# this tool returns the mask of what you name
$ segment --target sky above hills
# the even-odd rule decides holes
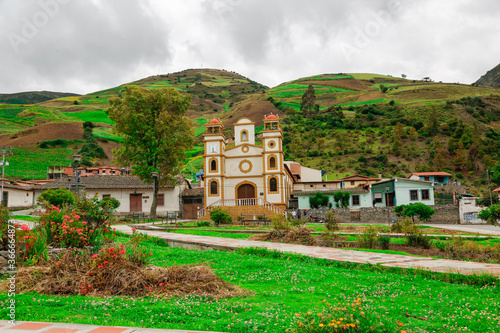
[[[496,0],[333,0],[126,0],[0,0],[0,93],[41,90],[88,93],[157,74],[164,74],[191,68],[216,68],[234,71],[271,87],[286,81],[316,74],[346,72],[368,72],[398,76],[405,74],[412,79],[420,79],[427,76],[436,81],[472,83],[500,62],[500,2]]]

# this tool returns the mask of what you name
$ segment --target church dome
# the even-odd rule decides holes
[[[214,120],[213,118],[210,122],[210,124],[219,124],[220,122],[220,121],[214,118]]]
[[[265,119],[268,120],[272,120],[277,119],[277,116],[272,114],[270,115]]]

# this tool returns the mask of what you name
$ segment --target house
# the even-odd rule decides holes
[[[205,151],[204,156],[204,208],[198,212],[198,218],[207,220],[210,207],[219,206],[226,207],[233,218],[243,215],[270,215],[283,212],[288,206],[293,190],[293,176],[289,168],[285,163],[284,158],[280,119],[275,114],[264,118],[264,129],[261,133],[262,139],[262,145],[257,145],[255,138],[255,125],[249,118],[241,118],[234,124],[234,147],[226,147],[226,141],[223,131],[224,127],[220,120],[214,118],[206,125],[206,132],[204,136]]]
[[[451,178],[453,175],[446,172],[419,172],[417,173],[412,173],[408,179],[415,180],[420,180],[433,182],[439,185],[452,185]]]
[[[182,215],[184,219],[197,219],[197,212],[203,208],[203,193],[204,187],[194,187],[192,188],[185,188],[181,195],[182,197],[182,207],[183,215]]]
[[[80,177],[79,185],[79,192],[91,197],[97,195],[99,199],[106,197],[112,197],[120,201],[120,205],[117,210],[118,214],[138,213],[141,212],[149,214],[153,199],[153,184],[146,184],[141,180],[134,176],[102,175],[93,175]],[[157,207],[157,214],[169,212],[180,212],[181,200],[180,194],[186,189],[191,187],[189,183],[185,178],[177,177],[177,184],[174,186],[169,186],[159,189]],[[35,188],[35,200],[44,190],[51,189],[66,188],[71,189],[75,189],[75,178],[71,175],[70,177],[60,178],[48,183],[39,186]]]
[[[370,190],[367,188],[362,188],[342,189],[338,189],[330,190],[323,190],[319,192],[329,196],[329,207],[335,208],[337,205],[334,198],[334,193],[339,191],[344,192],[350,192],[349,207],[350,209],[354,209],[364,207],[371,207],[372,203]],[[304,191],[294,192],[294,196],[298,198],[298,209],[311,209],[309,198],[315,195],[318,191],[316,191],[312,190],[309,191]]]
[[[434,183],[432,182],[402,178],[393,178],[368,185],[372,195],[372,205],[375,207],[396,206],[419,202],[431,206],[435,204],[434,197]]]
[[[337,190],[337,191],[341,189],[341,183],[338,179],[333,181],[329,181],[309,182],[295,182],[293,187],[294,189],[294,195],[299,192],[306,191],[330,191]]]
[[[305,167],[300,164],[301,163],[290,161],[284,161],[285,165],[289,168],[292,175],[294,179],[294,182],[321,182],[324,171],[316,169]]]
[[[124,169],[120,169],[116,167],[101,166],[99,167],[79,167],[78,170],[81,176],[82,175],[128,175],[130,174],[129,170]],[[56,166],[49,166],[47,170],[47,179],[52,179],[65,178],[63,177],[74,175],[74,167]]]
[[[3,182],[3,197],[2,197],[4,206],[10,209],[20,209],[29,208],[33,207],[33,196],[35,184],[30,183],[32,182],[19,181],[19,182],[7,180],[4,179]]]
[[[349,176],[341,178],[336,181],[341,181],[341,187],[347,189],[361,187],[380,181],[381,180],[380,176],[379,178],[370,177],[357,174],[355,175]]]

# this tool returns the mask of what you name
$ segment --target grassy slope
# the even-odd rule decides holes
[[[422,276],[404,275],[379,271],[337,267],[312,259],[305,261],[293,259],[276,259],[216,251],[197,251],[159,247],[148,242],[147,246],[154,252],[152,265],[165,266],[176,264],[190,264],[209,263],[224,280],[250,290],[253,294],[247,297],[217,301],[205,299],[191,298],[156,300],[152,298],[137,299],[110,297],[104,299],[76,296],[50,296],[35,294],[16,294],[16,320],[82,323],[96,325],[137,326],[141,327],[234,332],[283,332],[291,326],[296,313],[304,313],[308,311],[321,311],[323,299],[334,304],[347,302],[359,297],[363,300],[363,309],[373,321],[378,316],[390,332],[395,332],[397,320],[401,321],[408,332],[427,331],[457,332],[467,327],[470,332],[492,332],[498,330],[498,286],[478,287],[445,283],[428,279]],[[405,317],[404,313],[429,318],[425,320]],[[0,316],[4,318],[7,312],[5,305],[0,308]],[[0,294],[0,304],[6,300],[6,294]]]
[[[432,168],[429,155],[431,140],[420,130],[417,140],[413,141],[407,137],[402,140],[403,153],[398,156],[392,153],[392,137],[394,128],[397,122],[403,122],[405,133],[410,129],[409,123],[419,123],[425,127],[431,109],[437,111],[440,126],[455,118],[467,127],[477,126],[482,139],[487,129],[498,129],[500,117],[500,89],[408,80],[375,74],[332,74],[305,78],[283,84],[268,91],[265,98],[273,98],[276,105],[283,109],[288,108],[288,124],[284,131],[288,138],[286,149],[288,154],[288,158],[297,160],[308,166],[326,170],[330,180],[355,173],[376,175],[380,172],[385,176],[408,175],[425,166],[431,172]],[[470,96],[480,96],[489,101],[485,112],[496,112],[496,121],[488,121],[478,113],[478,108],[472,109],[453,104],[451,108],[446,107],[446,102],[457,100]],[[319,120],[304,118],[300,110],[301,97],[309,84],[314,86],[321,116]],[[360,111],[364,108],[375,104],[384,109],[389,101],[394,101],[394,114],[375,115],[370,123]],[[350,121],[355,126],[327,126],[327,120],[335,116],[335,112],[327,109],[341,107],[345,117],[344,124]],[[470,184],[479,179],[479,173],[468,173],[468,170],[455,170],[452,154],[443,169],[462,173]],[[440,130],[435,137],[445,149],[450,136]],[[385,166],[369,160],[381,154],[389,158]],[[366,157],[368,162],[358,162],[360,156]],[[387,87],[387,91],[381,92],[381,86]],[[478,166],[482,168],[483,164],[479,161]],[[293,142],[300,142],[295,147]],[[324,141],[318,141],[321,136]]]
[[[469,96],[500,96],[500,91],[496,89],[463,85],[416,81],[375,74],[325,74],[291,81],[269,90],[265,87],[232,72],[208,70],[187,70],[182,72],[151,77],[131,83],[155,89],[163,87],[173,87],[178,90],[192,95],[192,105],[188,113],[194,122],[195,133],[199,137],[196,148],[188,155],[193,157],[201,153],[200,137],[207,119],[220,116],[228,122],[251,113],[257,104],[271,97],[284,109],[288,107],[299,113],[301,96],[309,84],[313,85],[316,91],[318,105],[325,118],[331,117],[328,108],[341,106],[347,120],[362,122],[355,109],[373,104],[384,105],[389,101],[395,101],[399,114],[391,117],[375,116],[378,126],[350,129],[339,127],[325,131],[320,122],[311,127],[295,124],[285,127],[285,133],[291,141],[299,142],[301,147],[307,147],[300,153],[294,152],[291,146],[286,146],[288,158],[300,161],[307,166],[326,170],[330,179],[354,173],[381,173],[385,176],[406,175],[429,163],[429,140],[421,134],[416,141],[403,140],[403,146],[408,147],[408,153],[396,157],[390,152],[393,129],[397,121],[426,123],[430,110],[437,110],[441,124],[455,117],[468,126],[476,123],[481,133],[490,128],[500,129],[500,122],[478,122],[478,110],[467,113],[465,107],[456,106],[451,109],[445,109],[446,102]],[[103,110],[108,107],[108,98],[118,96],[121,86],[81,96],[65,97],[35,105],[12,105],[0,104],[0,132],[8,133],[46,122],[77,121],[90,121],[102,124],[95,131],[95,136],[117,142],[122,139],[112,132],[112,123],[107,117]],[[389,156],[387,165],[379,166],[370,159],[381,154]],[[199,159],[187,162],[186,172],[198,170],[200,163]],[[469,174],[467,170],[460,170],[471,184],[478,179],[476,174]],[[445,148],[449,137],[439,132],[437,137]],[[314,139],[323,135],[324,143],[319,147]],[[445,169],[454,171],[451,157]],[[370,161],[364,164],[357,161],[362,155]],[[340,146],[335,136],[337,132],[344,140]],[[492,100],[493,105],[500,109],[498,100]],[[380,90],[382,85],[389,89],[384,93]],[[317,157],[310,153],[314,150],[318,152]],[[237,105],[250,105],[240,109]],[[40,154],[41,161],[48,159]]]

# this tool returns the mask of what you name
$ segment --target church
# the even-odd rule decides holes
[[[264,118],[264,129],[261,133],[262,137],[262,145],[256,144],[255,123],[247,118],[241,118],[234,124],[234,146],[226,147],[226,139],[223,133],[224,126],[220,120],[214,118],[206,125],[206,132],[204,136],[204,208],[198,212],[198,219],[207,218],[210,207],[217,206],[225,207],[234,219],[243,215],[271,215],[284,212],[287,207],[293,191],[293,176],[284,160],[281,125],[279,117],[272,114]]]

